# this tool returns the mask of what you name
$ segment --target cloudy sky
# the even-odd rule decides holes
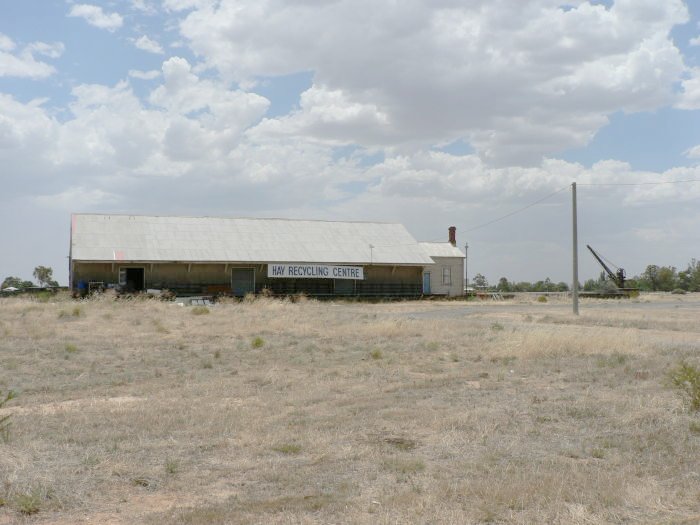
[[[93,212],[399,221],[419,240],[444,240],[449,225],[457,225],[459,246],[469,243],[469,275],[481,272],[494,282],[502,275],[517,280],[570,280],[570,195],[568,188],[520,214],[486,226],[480,226],[576,182],[579,186],[579,238],[634,275],[650,263],[683,267],[693,257],[700,258],[700,184],[588,186],[700,179],[700,2],[693,0],[141,0],[119,1],[5,0],[0,15],[0,276],[30,277],[34,265],[51,265],[61,283],[66,283],[70,212]],[[581,280],[598,274],[596,262],[581,250]]]

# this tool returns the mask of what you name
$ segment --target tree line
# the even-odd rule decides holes
[[[700,261],[692,259],[685,269],[679,271],[676,267],[668,266],[648,265],[642,274],[626,279],[626,288],[636,288],[642,291],[668,291],[681,290],[689,292],[700,292]],[[505,277],[501,277],[496,285],[490,285],[485,276],[479,273],[474,277],[472,284],[478,289],[494,289],[500,292],[564,292],[570,290],[570,284],[563,282],[554,282],[548,278],[533,283],[525,281],[518,282],[510,281]],[[583,284],[579,284],[579,289],[586,291],[602,291],[613,290],[617,288],[614,282],[608,278],[605,272],[601,272],[597,279],[588,279]]]
[[[51,267],[41,266],[37,266],[34,270],[33,275],[41,287],[55,287],[59,286],[58,282],[53,279],[53,271]],[[0,289],[3,289],[13,287],[21,290],[36,286],[34,282],[26,280],[14,276],[10,276],[5,278],[0,286]]]

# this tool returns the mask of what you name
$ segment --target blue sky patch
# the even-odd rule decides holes
[[[598,132],[590,144],[584,148],[565,152],[559,157],[572,162],[578,162],[588,167],[601,160],[613,159],[627,162],[636,170],[664,171],[674,167],[697,165],[697,159],[688,159],[684,152],[700,143],[700,111],[690,111],[665,108],[657,111],[628,114],[621,112],[611,115],[609,124]]]
[[[258,83],[251,91],[268,99],[271,103],[267,113],[265,117],[273,118],[285,115],[298,108],[301,94],[310,88],[313,82],[313,72],[309,71],[304,71],[293,74],[259,79]]]

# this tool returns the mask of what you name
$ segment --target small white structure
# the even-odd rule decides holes
[[[423,275],[423,295],[464,296],[464,273],[465,255],[456,246],[456,227],[449,227],[449,242],[420,242],[421,246],[428,256],[433,259],[434,264],[425,267]]]

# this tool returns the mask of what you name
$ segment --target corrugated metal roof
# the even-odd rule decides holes
[[[401,224],[362,222],[343,222],[277,219],[143,216],[124,215],[76,214],[72,216],[72,259],[78,261],[136,261],[231,262],[302,262],[364,264],[425,265],[433,262],[420,245]]]
[[[419,242],[420,246],[424,249],[427,255],[431,257],[459,257],[464,258],[465,256],[459,249],[448,242]]]

